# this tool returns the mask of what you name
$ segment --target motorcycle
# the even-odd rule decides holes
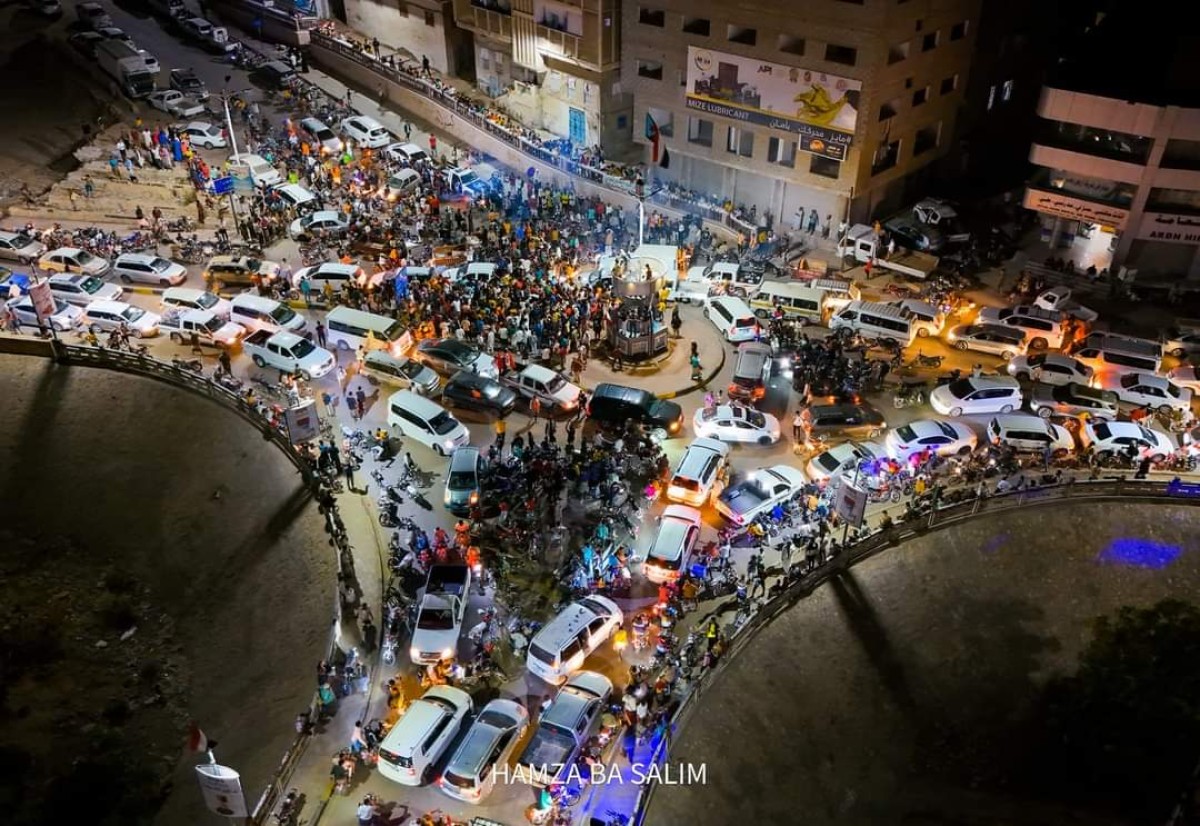
[[[924,381],[915,383],[908,383],[902,384],[893,396],[893,404],[896,409],[900,409],[909,406],[913,406],[921,404],[925,402],[927,385]]]
[[[939,355],[926,355],[919,350],[916,356],[906,365],[909,367],[919,367],[940,368],[945,356]]]
[[[184,359],[175,357],[171,359],[173,367],[177,370],[187,370],[199,374],[203,374],[203,363],[198,359]]]

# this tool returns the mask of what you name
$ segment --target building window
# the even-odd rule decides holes
[[[833,179],[837,179],[840,175],[842,164],[822,155],[811,155],[809,171],[812,174]]]
[[[797,142],[773,137],[769,137],[767,159],[771,163],[794,169],[797,149]]]
[[[1001,95],[1001,100],[1004,102],[1008,102],[1011,100],[1013,92],[1014,81],[1010,79],[1006,81],[1002,84]]]
[[[902,98],[896,98],[886,102],[880,106],[878,117],[879,122],[885,121],[897,115],[902,105]]]
[[[955,41],[963,39],[966,35],[968,31],[969,21],[963,21],[953,25],[950,30],[950,40]]]
[[[779,34],[777,40],[778,50],[788,54],[802,56],[805,52],[805,39],[793,35]]]
[[[471,5],[483,9],[507,15],[511,15],[511,4],[510,0],[471,0]],[[406,4],[404,0],[399,0],[399,5],[402,11],[406,13]]]
[[[433,28],[436,24],[436,20],[434,12],[429,11],[425,11],[424,16],[425,25]]]
[[[637,60],[637,72],[639,77],[647,78],[655,80],[662,80],[663,76],[663,67],[662,62]]]
[[[750,130],[742,129],[735,127],[728,127],[727,132],[727,152],[745,157],[751,157],[753,153],[754,134]]]
[[[644,7],[639,7],[639,23],[660,28],[665,26],[665,12],[660,9],[655,9]]]
[[[989,91],[986,108],[990,112],[993,108],[995,102],[996,90],[996,85],[991,85]]]
[[[942,125],[940,121],[938,123],[929,125],[918,130],[914,138],[913,151],[914,156],[918,156],[930,150],[937,148],[940,142],[940,137]]]
[[[757,36],[757,29],[730,25],[727,28],[727,40],[731,42],[752,46],[756,44]]]
[[[851,47],[834,44],[827,44],[825,54],[825,61],[851,66],[856,65],[857,55],[857,50]]]
[[[708,147],[712,147],[714,126],[712,121],[707,120],[695,117],[689,117],[688,132],[688,142]]]
[[[959,76],[957,73],[942,80],[940,86],[940,93],[943,95],[950,94],[958,89]]]
[[[408,8],[405,0],[398,0],[397,7],[398,15],[401,17],[408,17]],[[485,4],[482,8],[488,8]],[[478,0],[481,4],[483,0]]]
[[[698,18],[684,17],[682,28],[683,32],[706,37],[710,35],[710,31],[711,25],[710,20],[703,18]]]
[[[925,34],[922,39],[922,51],[927,52],[936,48],[939,42],[939,31],[935,31],[930,33]]]
[[[912,100],[912,106],[917,107],[923,105],[928,101],[931,90],[931,87],[926,86],[913,93]]]
[[[893,65],[902,61],[908,58],[910,50],[911,41],[906,41],[902,43],[892,45],[889,50],[888,61],[888,65]]]
[[[890,169],[896,166],[901,144],[900,140],[891,141],[889,142],[885,139],[876,150],[872,162],[872,174],[875,175]]]

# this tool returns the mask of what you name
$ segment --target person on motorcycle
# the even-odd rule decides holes
[[[465,552],[470,544],[470,536],[471,528],[469,523],[464,519],[459,519],[456,523],[454,528],[455,534],[455,547],[461,552]]]
[[[442,548],[447,546],[449,541],[448,535],[442,527],[438,526],[435,530],[433,541],[433,548]]]

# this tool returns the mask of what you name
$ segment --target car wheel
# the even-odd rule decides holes
[[[765,435],[758,438],[758,444],[762,446],[769,446],[772,442],[771,438]]]
[[[121,274],[119,277],[121,281],[125,284],[130,284],[133,280],[126,274]]]
[[[757,318],[764,319],[768,318],[768,313],[762,309],[754,309],[754,314]]]
[[[965,445],[957,451],[958,455],[966,455],[972,452],[973,448],[969,445]]]
[[[1042,337],[1036,337],[1030,343],[1029,348],[1036,350],[1043,350],[1047,348],[1048,344],[1047,340]]]
[[[1035,412],[1036,412],[1038,416],[1044,419],[1050,419],[1053,413],[1052,409],[1048,407],[1038,407]]]
[[[1013,411],[1013,407],[1010,403],[1009,405],[1005,405],[1000,409],[1000,413],[1005,414],[1011,413]]]
[[[171,286],[171,283],[169,279],[162,279],[159,283],[160,287],[166,288]]]
[[[339,339],[336,345],[338,350],[344,351],[351,349],[347,341],[343,339]]]
[[[958,417],[962,416],[963,412],[962,407],[955,407],[950,410],[950,417]]]
[[[298,378],[303,381],[308,382],[312,381],[310,374],[305,370],[300,370],[297,374]]]
[[[255,354],[252,359],[255,365],[260,368],[265,368],[265,361],[261,355]]]
[[[1020,371],[1015,375],[1019,380],[1030,381],[1032,380],[1032,374],[1028,371]]]
[[[433,449],[436,454],[445,458],[446,454],[444,447],[441,444],[433,445]]]
[[[920,338],[926,338],[930,336],[930,331],[926,328],[922,327],[917,330],[917,336]]]
[[[172,342],[178,344],[182,344],[182,336],[178,333],[171,333],[169,337]]]
[[[955,346],[958,350],[962,351],[966,351],[968,349],[968,345],[966,341],[958,341]]]
[[[1014,353],[1011,351],[1002,351],[1001,356],[1004,360],[1009,361],[1014,357]]]

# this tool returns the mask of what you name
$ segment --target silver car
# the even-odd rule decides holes
[[[1021,329],[992,324],[956,325],[947,335],[947,341],[958,350],[971,350],[998,355],[1006,359],[1010,359],[1026,350],[1026,335]]]
[[[46,245],[23,232],[15,231],[0,231],[0,258],[17,261],[26,265],[31,264],[46,252]]]
[[[139,253],[126,253],[119,256],[113,263],[112,272],[125,283],[138,282],[154,284],[166,287],[179,285],[187,278],[187,271],[184,266],[158,256]]]

